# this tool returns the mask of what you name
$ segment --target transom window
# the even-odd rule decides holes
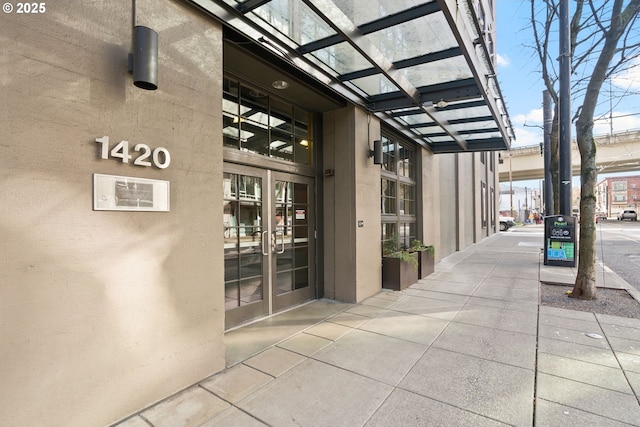
[[[224,146],[233,148],[287,161],[309,165],[313,165],[313,115],[309,112],[290,104],[262,91],[226,77],[223,83],[223,134]]]

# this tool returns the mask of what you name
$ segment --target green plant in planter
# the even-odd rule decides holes
[[[433,256],[435,249],[436,248],[432,245],[424,245],[420,240],[414,239],[416,240],[412,240],[411,245],[408,250],[410,252],[428,251]]]
[[[413,240],[410,247],[409,247],[408,251],[417,255],[418,263],[418,278],[422,280],[434,272],[434,262],[435,260],[434,255],[435,249],[433,245],[424,245],[421,241],[417,240]]]
[[[410,248],[408,249],[404,246],[398,249],[398,236],[394,235],[391,239],[385,240],[383,244],[383,256],[391,258],[397,258],[403,261],[411,264],[413,268],[417,270],[418,266],[418,262],[417,257],[413,256],[412,253],[413,252]]]

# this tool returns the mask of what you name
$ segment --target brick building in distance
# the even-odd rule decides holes
[[[612,177],[601,180],[597,185],[596,194],[596,201],[597,211],[606,213],[608,217],[615,216],[624,209],[638,209],[640,201],[640,175],[632,176]]]

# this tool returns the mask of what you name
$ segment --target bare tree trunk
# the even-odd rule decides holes
[[[580,231],[579,260],[577,276],[571,296],[575,298],[586,299],[596,299],[595,249],[596,245],[595,220],[595,195],[597,174],[596,163],[596,148],[593,136],[594,113],[597,105],[599,94],[617,50],[618,41],[623,34],[628,23],[633,21],[640,11],[640,0],[631,0],[623,10],[624,0],[613,0],[610,25],[603,38],[603,46],[594,65],[586,90],[582,106],[579,112],[576,124],[577,141],[581,157],[581,193],[580,210],[581,214]],[[578,0],[578,4],[582,4],[586,0]]]
[[[580,211],[578,272],[571,297],[583,299],[596,299],[596,271],[595,267],[596,251],[596,229],[595,225],[596,199],[595,191],[597,182],[596,155],[596,146],[593,136],[593,121],[588,121],[578,120],[576,127],[577,139],[581,154],[581,186]]]
[[[635,38],[640,20],[640,0],[574,0],[575,11],[570,27],[572,64],[574,73],[584,76],[579,86],[583,92],[583,103],[578,109],[576,125],[577,140],[581,158],[581,185],[578,269],[572,297],[584,299],[594,299],[596,295],[595,253],[596,243],[595,221],[597,172],[596,167],[596,150],[593,134],[594,116],[602,84],[609,75],[624,66],[628,66],[637,56],[639,45]],[[554,90],[557,78],[553,64],[555,57],[549,52],[549,42],[553,23],[558,17],[558,8],[563,0],[531,0],[531,24],[534,35],[536,53],[541,64],[542,78],[557,107],[559,99]],[[558,110],[554,114],[551,137],[552,163],[551,168],[554,190],[559,188],[558,155]],[[559,209],[559,199],[554,198],[556,209]],[[540,5],[543,10],[540,14],[536,5]],[[554,193],[559,197],[559,190]]]

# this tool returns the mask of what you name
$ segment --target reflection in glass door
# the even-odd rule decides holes
[[[249,308],[244,310],[249,317],[259,317],[264,310],[263,303],[264,264],[262,219],[265,215],[262,197],[263,176],[252,176],[226,172],[223,176],[223,188],[224,196],[223,207],[225,274],[225,310],[231,310],[237,308]]]
[[[314,272],[313,268],[315,256],[314,247],[314,216],[311,193],[313,180],[279,174],[275,178],[274,197],[276,221],[275,236],[276,240],[275,263],[275,280],[276,286],[275,309],[279,310],[314,297],[313,278]]]
[[[236,165],[227,165],[223,178],[224,197],[223,201],[226,329],[250,320],[265,316],[311,299],[315,297],[314,270],[314,210],[312,197],[313,179]]]

